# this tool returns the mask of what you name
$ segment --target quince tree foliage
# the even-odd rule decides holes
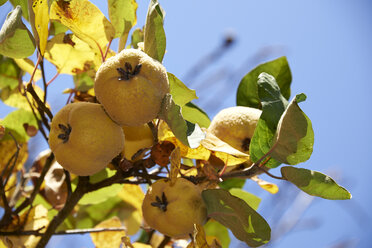
[[[311,120],[299,107],[306,99],[306,95],[301,93],[291,97],[291,72],[287,59],[282,57],[257,66],[243,77],[237,90],[237,106],[222,110],[211,120],[203,110],[192,102],[198,95],[161,64],[166,50],[166,35],[163,27],[165,12],[156,0],[150,0],[144,27],[135,29],[137,4],[135,0],[108,0],[108,19],[97,7],[87,0],[41,0],[11,1],[14,7],[3,23],[0,32],[0,96],[3,103],[15,109],[0,120],[0,201],[3,212],[0,222],[0,247],[45,247],[52,236],[89,232],[96,247],[161,247],[174,244],[190,247],[228,247],[230,240],[228,229],[238,239],[255,248],[270,242],[270,226],[257,211],[260,199],[242,188],[245,180],[254,180],[264,189],[274,194],[279,190],[277,186],[257,178],[264,173],[275,179],[289,181],[307,194],[333,200],[351,199],[351,194],[328,176],[319,172],[294,166],[310,159],[313,148],[314,136]],[[60,74],[72,75],[73,87],[62,92],[69,95],[68,102],[61,110],[52,109],[48,103],[48,89]],[[50,150],[43,151],[33,162],[31,168],[24,167],[28,157],[28,143],[38,132],[50,146]],[[46,78],[44,66],[45,61],[55,66],[57,73],[53,78]],[[272,175],[268,170],[283,165],[280,176]],[[118,39],[119,46],[117,50],[110,48],[113,39]]]

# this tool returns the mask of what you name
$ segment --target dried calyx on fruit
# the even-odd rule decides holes
[[[80,176],[84,176],[91,175],[101,170],[115,157],[123,150],[124,144],[124,134],[122,128],[115,123],[108,117],[100,104],[81,102],[65,105],[55,116],[52,121],[49,137],[49,145],[54,154],[57,161],[60,165],[70,172]]]
[[[112,120],[123,126],[140,126],[156,118],[160,110],[162,101],[164,97],[169,91],[169,84],[166,69],[161,63],[153,59],[143,52],[136,49],[124,49],[123,51],[105,61],[98,70],[96,75],[94,88],[97,99],[101,103]]]
[[[144,199],[142,207],[143,216],[146,222],[149,226],[166,235],[175,238],[182,238],[186,237],[193,232],[194,224],[204,225],[207,217],[207,209],[201,196],[201,192],[199,187],[186,179],[182,178],[177,178],[173,185],[169,179],[162,179],[157,181],[151,185]]]

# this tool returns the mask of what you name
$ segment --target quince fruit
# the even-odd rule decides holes
[[[164,97],[169,91],[169,84],[166,69],[161,63],[153,59],[145,53],[137,49],[125,49],[116,55],[108,59],[101,65],[96,74],[94,89],[97,100],[101,103],[112,120],[122,126],[139,126],[148,122],[156,118],[161,108],[161,104]]]
[[[249,153],[249,147],[251,139],[253,135],[262,111],[258,109],[248,107],[238,106],[227,108],[220,111],[213,119],[207,130],[211,133],[234,148],[240,151],[245,153]]]
[[[124,134],[122,128],[116,124],[108,117],[100,104],[84,102],[78,102],[64,106],[54,117],[51,124],[51,130],[49,136],[49,145],[55,156],[57,162],[63,167],[70,172],[80,176],[86,176],[94,174],[107,166],[109,162],[123,150],[124,146]]]
[[[147,192],[143,202],[142,209],[144,220],[149,226],[166,235],[175,238],[183,238],[188,236],[188,234],[193,233],[194,224],[204,225],[207,217],[207,210],[201,195],[201,191],[199,187],[186,179],[178,177],[172,186],[170,179],[161,179],[152,184]]]
[[[150,128],[147,124],[144,124],[144,125],[132,127],[128,126],[123,126],[123,130],[125,135],[125,144],[123,152],[124,157],[128,160],[132,161],[133,156],[142,149],[152,147],[154,144],[154,140],[152,132]],[[135,161],[144,157],[140,154],[134,158],[134,162]]]

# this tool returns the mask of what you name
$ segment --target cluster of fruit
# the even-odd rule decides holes
[[[78,102],[69,104],[62,108],[53,118],[49,138],[49,145],[58,163],[70,172],[79,176],[86,176],[93,175],[107,166],[120,152],[129,160],[141,147],[136,146],[135,141],[143,138],[133,137],[135,133],[148,133],[152,138],[152,133],[146,124],[157,117],[164,97],[169,91],[169,84],[166,70],[163,65],[140,50],[134,49],[124,49],[121,53],[106,60],[99,69],[96,75],[94,88],[96,97],[99,103]],[[194,224],[203,225],[207,218],[207,210],[201,195],[202,188],[186,179],[178,178],[172,182],[166,179],[158,180],[150,186],[143,202],[142,208],[145,221],[149,226],[170,237],[179,238],[186,236],[194,230]],[[261,113],[261,110],[244,107],[226,108],[216,115],[207,131],[241,152],[248,153],[249,144]],[[148,146],[153,146],[153,139],[147,141]],[[134,131],[142,128],[141,132]]]

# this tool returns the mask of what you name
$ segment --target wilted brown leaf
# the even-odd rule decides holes
[[[151,153],[151,157],[155,163],[161,166],[166,166],[168,165],[170,161],[169,158],[171,154],[175,147],[175,146],[172,142],[166,141],[157,144],[152,147]]]

